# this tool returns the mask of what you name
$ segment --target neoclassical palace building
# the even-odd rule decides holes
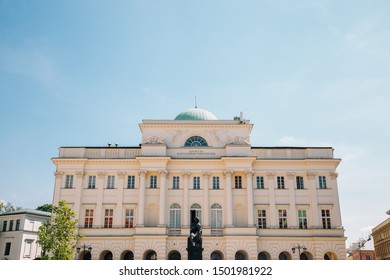
[[[187,242],[191,222],[195,216],[199,217],[203,231],[203,260],[216,259],[282,260],[297,259],[345,259],[345,240],[340,211],[336,169],[341,161],[333,156],[333,149],[329,147],[259,147],[251,145],[250,136],[253,125],[241,115],[230,120],[219,120],[209,111],[197,107],[178,114],[174,120],[143,120],[139,126],[142,134],[142,142],[139,146],[129,147],[110,145],[103,147],[60,147],[58,157],[51,159],[56,166],[55,179],[54,202],[65,199],[76,213],[79,223],[79,233],[83,235],[81,247],[75,254],[76,259],[188,259]]]

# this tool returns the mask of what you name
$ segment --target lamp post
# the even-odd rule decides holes
[[[298,250],[299,258],[301,261],[301,249],[303,253],[304,252],[308,249],[303,245],[298,244],[294,246],[293,245],[291,249],[294,255],[295,253],[295,251]]]
[[[81,251],[84,252],[84,257],[87,251],[89,253],[92,251],[92,247],[89,245],[84,244],[82,245],[78,245],[76,248],[77,256]]]

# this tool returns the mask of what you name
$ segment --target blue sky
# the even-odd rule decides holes
[[[109,142],[127,146],[138,145],[141,139],[138,124],[144,119],[172,119],[183,110],[194,106],[195,95],[199,106],[212,112],[220,119],[230,119],[241,112],[255,124],[251,139],[252,146],[331,146],[335,148],[335,156],[344,159],[338,169],[338,178],[343,224],[346,229],[347,244],[367,235],[372,227],[384,220],[389,209],[390,155],[390,111],[390,0],[334,1],[298,1],[276,0],[241,1],[228,0],[222,1],[46,1],[0,0],[0,159],[0,199],[22,207],[32,208],[51,202],[54,183],[52,157],[57,157],[59,146],[102,146]]]

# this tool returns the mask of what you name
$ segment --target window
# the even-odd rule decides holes
[[[105,215],[104,224],[104,228],[112,228],[113,222],[113,209],[105,209]]]
[[[222,207],[218,204],[213,204],[211,207],[211,228],[216,229],[222,228]]]
[[[5,245],[5,249],[4,254],[6,256],[10,255],[11,246],[11,242],[7,242]]]
[[[284,176],[277,176],[277,188],[280,189],[285,189],[285,187]]]
[[[279,222],[279,228],[287,228],[287,211],[284,209],[280,209],[278,210]]]
[[[16,219],[16,224],[15,231],[19,231],[20,229],[20,222],[21,222],[19,218],[17,221]]]
[[[266,222],[266,210],[258,210],[258,228],[263,228],[263,229],[267,227]]]
[[[202,215],[201,206],[198,204],[193,204],[191,207],[190,213],[191,217],[189,218],[191,218],[190,223],[192,223],[195,217],[198,217],[199,219],[200,224],[202,221]]]
[[[257,189],[264,189],[264,177],[262,176],[256,176],[256,185]]]
[[[298,220],[299,228],[302,229],[307,229],[307,217],[306,210],[298,210]]]
[[[219,176],[214,176],[213,179],[213,189],[220,189],[220,180]]]
[[[176,203],[174,204],[172,204],[170,208],[170,220],[169,227],[172,228],[181,228],[181,206]]]
[[[84,227],[87,228],[92,228],[93,226],[93,220],[94,210],[92,209],[86,209],[85,212],[85,222]]]
[[[134,209],[126,209],[125,214],[125,228],[133,228],[134,226]]]
[[[3,221],[3,230],[1,231],[6,231],[7,229],[7,221]]]
[[[203,138],[199,136],[193,136],[186,140],[184,146],[208,146],[208,145],[207,141]]]
[[[65,189],[66,188],[73,188],[73,175],[66,175]]]
[[[9,224],[9,231],[13,231],[13,226],[14,222],[12,219]]]
[[[108,175],[107,180],[107,189],[114,189],[115,185],[115,176],[111,175]]]
[[[321,189],[325,189],[327,188],[326,181],[326,176],[321,176],[317,177],[319,178],[319,188]]]
[[[330,211],[331,210],[323,210],[325,209],[321,210],[322,220],[324,230],[325,229],[331,229]]]
[[[134,175],[130,175],[129,177],[128,175],[127,188],[130,189],[134,189],[135,187],[135,177]]]
[[[242,176],[235,176],[235,188],[238,189],[242,189]]]
[[[193,178],[193,189],[200,189],[200,177],[196,176],[194,177]]]
[[[151,177],[150,175],[150,188],[154,188],[153,189],[157,188],[157,177],[156,175],[152,175]]]
[[[304,189],[304,181],[302,176],[297,176],[296,179],[296,183],[297,189]]]
[[[88,189],[95,189],[96,187],[96,176],[89,176],[88,183]]]
[[[173,176],[172,187],[174,189],[179,189],[180,179],[180,177],[178,176]]]
[[[29,257],[31,256],[32,246],[33,240],[25,240],[24,249],[24,257]]]

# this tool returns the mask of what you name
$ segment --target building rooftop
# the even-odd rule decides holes
[[[196,108],[186,109],[188,110],[182,112],[175,117],[175,120],[217,120],[216,116],[212,113],[204,109],[195,107]]]
[[[0,214],[0,216],[14,215],[23,214],[29,214],[33,215],[42,216],[50,217],[51,215],[51,213],[49,212],[37,210],[29,209],[21,209],[8,213]]]

